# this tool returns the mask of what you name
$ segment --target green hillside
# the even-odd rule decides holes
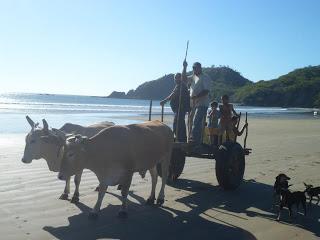
[[[219,67],[204,68],[203,70],[204,72],[209,75],[213,82],[212,81],[211,98],[213,99],[220,100],[220,97],[225,94],[229,95],[231,100],[233,101],[235,92],[240,88],[244,86],[249,86],[253,84],[252,82],[245,78],[238,72],[228,67],[224,66]]]
[[[241,74],[234,70],[230,68],[224,66],[216,67],[203,68],[203,71],[211,77],[212,81],[212,86],[211,95],[212,99],[219,99],[222,94],[228,94],[232,97],[235,91],[241,87],[252,84],[252,82],[245,78],[241,76]],[[148,99],[159,100],[163,99],[170,94],[174,87],[174,74],[170,74],[162,77],[156,80],[146,82],[137,87],[135,90],[131,90],[126,94],[119,92],[113,92],[109,97],[127,98],[142,99]],[[187,73],[191,75],[191,72]]]
[[[319,107],[320,103],[320,66],[311,66],[309,67],[301,68],[293,71],[276,79],[268,81],[260,81],[254,84],[245,86],[237,90],[235,95],[234,101],[241,102],[246,105],[257,106],[266,106],[289,107]]]

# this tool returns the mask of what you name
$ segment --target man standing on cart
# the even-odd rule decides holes
[[[202,140],[203,125],[205,118],[207,114],[207,110],[210,102],[209,96],[211,79],[208,75],[202,72],[202,65],[198,62],[193,63],[193,74],[190,76],[186,76],[187,62],[184,60],[183,65],[182,79],[188,83],[186,84],[190,87],[191,109],[190,117],[189,119],[191,134],[189,137],[189,142],[193,142],[198,145],[200,145]]]
[[[161,101],[160,100],[160,105],[164,105],[167,101],[170,101],[170,105],[172,110],[174,113],[173,131],[177,142],[187,142],[187,140],[185,118],[186,113],[190,111],[190,101],[189,92],[185,83],[186,82],[182,82],[182,77],[181,73],[176,73],[174,76],[174,80],[176,85],[171,94]]]

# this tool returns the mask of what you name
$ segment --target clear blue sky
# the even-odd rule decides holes
[[[186,42],[190,40],[188,60],[190,64],[195,61],[200,61],[204,66],[219,65],[228,65],[242,73],[242,75],[254,81],[272,79],[300,67],[311,65],[319,65],[320,47],[320,0],[253,0],[189,1],[114,0],[70,1],[46,0],[36,1],[0,0],[0,92],[23,92],[62,93],[92,95],[107,95],[114,90],[127,91],[146,81],[155,79],[167,73],[180,71],[184,55]]]

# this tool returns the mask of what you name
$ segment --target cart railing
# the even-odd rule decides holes
[[[248,155],[250,154],[252,150],[251,148],[247,148],[246,143],[247,143],[248,131],[248,127],[246,127],[245,135],[244,137],[243,148],[246,155]],[[188,142],[186,143],[177,143],[176,141],[175,146],[177,148],[181,148],[185,150],[190,148],[190,146]],[[152,106],[153,102],[154,101],[150,100],[149,111],[149,121],[151,121],[152,117]],[[165,121],[164,120],[164,105],[161,105],[161,122]],[[241,117],[242,113],[240,112],[238,121],[236,126],[239,131],[240,120],[241,122]],[[248,121],[248,115],[246,111],[245,116],[245,123],[249,122]],[[233,141],[235,142],[237,141],[237,137],[235,134]],[[188,127],[187,128],[188,137],[190,135],[190,131]],[[226,131],[226,137],[228,137],[228,133]],[[203,128],[205,127],[203,123]],[[203,133],[205,131],[202,131],[202,135]],[[230,140],[229,137],[228,139]]]

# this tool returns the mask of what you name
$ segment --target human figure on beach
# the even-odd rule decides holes
[[[189,119],[190,126],[191,130],[191,135],[189,139],[190,142],[194,142],[196,145],[201,144],[202,138],[203,123],[207,114],[207,110],[209,105],[209,95],[211,79],[208,75],[203,73],[201,64],[198,62],[193,63],[193,74],[190,76],[186,76],[186,69],[188,65],[186,61],[184,61],[183,66],[182,79],[187,82],[187,85],[190,86],[191,107],[191,111]]]
[[[183,82],[182,81],[182,77],[181,73],[176,73],[174,77],[175,85],[176,83],[175,87],[169,96],[168,96],[160,102],[160,106],[161,104],[163,106],[166,102],[170,101],[170,105],[173,112],[174,112],[173,131],[176,136],[176,141],[181,142],[186,142],[187,140],[185,117],[186,113],[190,111],[190,98],[188,89],[185,83]],[[179,104],[180,100],[181,102],[179,106]],[[181,98],[180,96],[181,93]]]
[[[228,95],[224,95],[221,97],[222,105],[219,106],[221,115],[219,125],[221,135],[226,134],[226,140],[229,140],[229,136],[231,132],[231,135],[233,130],[232,121],[232,117],[235,116],[239,116],[234,109],[233,104],[230,104],[229,101],[229,97]]]
[[[207,119],[208,117],[208,124],[210,139],[210,143],[216,145],[218,144],[218,131],[217,131],[219,126],[220,112],[218,109],[218,102],[216,101],[212,101],[210,104],[211,108],[208,114]]]

